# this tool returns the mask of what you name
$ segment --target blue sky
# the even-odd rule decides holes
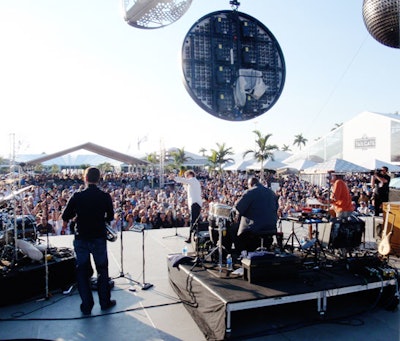
[[[187,13],[175,23],[161,29],[145,30],[132,27],[124,22],[120,0],[1,0],[0,5],[0,87],[1,91],[0,110],[4,121],[0,136],[0,155],[8,157],[12,149],[17,154],[51,153],[87,142],[93,142],[124,153],[140,155],[160,150],[160,144],[166,148],[177,147],[196,153],[202,148],[216,148],[216,143],[224,143],[238,154],[254,146],[254,128],[272,136],[269,141],[279,146],[290,145],[295,152],[294,136],[301,133],[310,142],[325,134],[338,123],[345,122],[364,110],[385,113],[400,111],[400,50],[381,45],[369,35],[362,18],[362,0],[241,0],[239,10],[259,20],[271,31],[280,44],[286,62],[286,80],[282,94],[276,104],[266,113],[252,120],[241,122],[231,122],[219,119],[202,110],[191,98],[183,85],[180,57],[183,40],[193,24],[203,16],[214,11],[230,9],[229,0],[194,0]],[[139,151],[137,140],[143,140]]]

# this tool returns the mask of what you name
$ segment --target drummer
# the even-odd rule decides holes
[[[256,177],[250,177],[248,180],[248,188],[234,205],[234,209],[239,213],[240,218],[235,245],[236,250],[240,252],[244,250],[249,251],[255,251],[260,245],[260,235],[270,235],[270,238],[264,242],[267,249],[272,243],[272,236],[277,233],[277,224],[278,198],[272,190],[262,185]]]

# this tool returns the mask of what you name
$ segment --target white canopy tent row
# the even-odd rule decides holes
[[[260,171],[262,166],[262,169],[267,170],[272,170],[276,171],[277,170],[281,167],[285,166],[284,162],[269,159],[265,161],[264,161],[262,165],[261,164],[262,163],[256,160],[255,160],[246,167],[246,170],[251,170]]]
[[[278,169],[282,171],[285,170],[294,170],[299,172],[304,170],[305,169],[316,165],[317,163],[311,160],[307,159],[300,159],[293,162],[287,163],[283,161],[286,164]]]
[[[322,163],[318,163],[313,166],[307,168],[302,171],[301,174],[302,179],[306,180],[313,184],[324,187],[328,184],[327,177],[328,172],[332,171],[343,174],[350,173],[366,173],[371,170],[367,168],[342,159],[333,159]]]
[[[366,163],[364,163],[361,165],[371,170],[379,169],[385,166],[386,167],[387,167],[389,172],[393,173],[398,172],[400,172],[400,166],[387,162],[376,159],[373,159]]]
[[[389,184],[390,189],[391,188],[400,189],[400,177],[395,177],[397,178],[392,178]]]

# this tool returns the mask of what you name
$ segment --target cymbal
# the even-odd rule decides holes
[[[0,194],[0,203],[11,200],[18,196],[20,194],[34,187],[35,186],[32,185],[25,187],[18,190],[14,191],[10,194],[6,196],[4,196]]]

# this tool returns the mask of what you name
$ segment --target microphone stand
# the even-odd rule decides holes
[[[132,279],[130,275],[124,273],[123,248],[123,232],[124,228],[123,224],[124,220],[124,214],[122,200],[121,201],[121,223],[120,244],[120,260],[121,268],[119,276],[118,276],[113,279],[121,278],[125,278],[134,283],[142,287],[142,290],[146,290],[153,286],[152,284],[144,282],[144,269],[145,265],[144,252],[144,228],[140,231],[143,232],[142,242],[143,272],[143,283],[141,283]],[[131,291],[135,291],[135,288],[133,286],[128,289]],[[135,231],[139,230],[137,228],[137,230],[133,229]]]
[[[170,238],[175,237],[186,238],[185,236],[178,234],[177,230],[178,228],[179,227],[175,226],[175,234],[173,235],[165,236],[162,238]]]
[[[150,283],[146,283],[145,278],[145,252],[144,231],[145,229],[143,225],[141,226],[134,226],[133,229],[130,230],[136,232],[141,232],[142,236],[142,265],[143,281],[141,284],[137,282],[140,286],[141,286],[142,290],[146,290],[154,286]]]
[[[123,202],[121,199],[121,220],[120,239],[120,272],[119,276],[118,276],[112,279],[122,278],[126,278],[131,282],[135,282],[133,283],[138,284],[140,283],[132,279],[129,275],[130,274],[125,274],[124,269],[124,262],[123,258],[124,258],[123,244],[123,240],[124,220],[124,214],[122,202]],[[135,291],[134,286],[129,289],[131,291]]]

